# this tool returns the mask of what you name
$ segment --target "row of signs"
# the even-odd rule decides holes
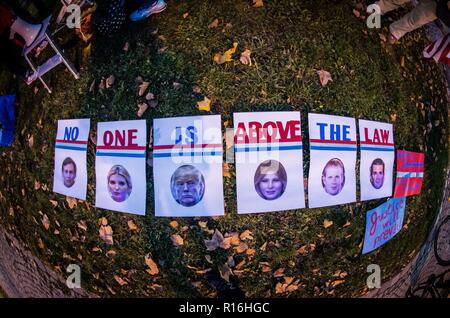
[[[219,115],[153,119],[153,180],[156,216],[211,216],[224,214],[222,166],[223,160],[221,123]],[[300,112],[234,113],[234,146],[236,170],[237,213],[257,213],[305,208],[303,161],[303,141],[301,131]],[[145,120],[101,122],[97,125],[96,169],[96,190],[95,205],[100,208],[142,215],[146,212],[146,159],[147,129]],[[308,183],[308,206],[312,208],[356,202],[356,167],[357,145],[356,122],[355,118],[308,113],[310,160]],[[391,124],[359,119],[360,152],[360,181],[361,201],[393,196],[393,171],[395,155],[393,128]],[[90,119],[59,120],[55,149],[55,167],[53,188],[55,192],[85,200],[87,184],[86,155],[90,125]],[[419,193],[423,176],[423,154],[398,151],[398,168],[394,197],[402,197]]]

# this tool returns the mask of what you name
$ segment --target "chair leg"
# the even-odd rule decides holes
[[[70,61],[67,60],[62,52],[59,48],[53,41],[50,36],[46,32],[46,37],[49,43],[55,52],[61,57],[62,61],[73,75],[75,79],[79,79],[80,77],[79,73],[78,72],[75,68]]]
[[[24,57],[27,62],[31,68],[35,73],[36,71],[38,75],[38,79],[40,80],[44,87],[48,92],[50,95],[52,92],[52,91],[49,86],[48,86],[44,80],[39,74],[39,70],[37,69],[36,68],[26,54],[24,54]]]

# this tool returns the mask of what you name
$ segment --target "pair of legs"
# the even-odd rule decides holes
[[[421,0],[418,6],[417,6],[410,12],[404,16],[399,20],[392,23],[389,27],[391,36],[394,37],[393,41],[401,39],[406,33],[410,32],[424,25],[437,19],[436,10],[437,5],[435,0]],[[405,4],[411,2],[411,0],[380,0],[375,3],[380,7],[381,15],[391,11]]]

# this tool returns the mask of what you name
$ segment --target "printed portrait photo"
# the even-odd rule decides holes
[[[255,173],[254,178],[254,185],[256,191],[260,197],[266,200],[275,200],[281,197],[286,189],[287,183],[287,176],[286,171],[282,164],[275,160],[266,160],[259,165]]]
[[[130,196],[132,189],[132,183],[131,178],[129,173],[123,166],[119,165],[114,165],[109,171],[107,175],[107,179],[108,191],[112,199],[116,202],[122,202],[126,200]]]
[[[341,160],[337,158],[332,158],[334,159],[329,160],[325,166],[322,172],[322,184],[324,191],[333,196],[334,196],[340,193],[344,186],[345,182],[345,170],[344,165]]]
[[[74,160],[70,157],[67,157],[63,160],[62,165],[62,175],[63,183],[65,187],[70,188],[75,184],[76,175],[77,171],[77,166]]]
[[[171,178],[170,187],[171,185],[171,192],[173,197],[177,203],[185,207],[190,207],[195,205],[202,200],[205,190],[205,180],[202,174],[199,169],[191,165],[183,165],[176,169]]]
[[[379,158],[376,158],[372,163],[370,167],[370,182],[375,189],[379,189],[383,186],[385,174],[385,164],[383,160]]]

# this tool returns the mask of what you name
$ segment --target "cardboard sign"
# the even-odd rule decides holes
[[[87,171],[86,156],[90,125],[90,119],[75,119],[71,120],[59,120],[58,124],[55,148],[54,170],[53,191],[57,193],[84,200],[86,199],[87,183]]]
[[[146,204],[146,120],[132,120],[130,121],[102,122],[98,123],[97,134],[96,165],[96,206],[102,208],[122,212],[126,212],[145,216]]]
[[[419,194],[421,190],[424,172],[424,154],[420,153],[398,150],[397,153],[397,167],[396,184],[394,194],[394,198],[409,196]]]
[[[155,216],[205,216],[224,215],[224,209],[222,167],[222,141],[221,120],[219,114],[210,116],[200,116],[154,119],[153,176],[154,174]]]
[[[360,177],[361,201],[369,200],[391,196],[393,187],[393,169],[395,157],[395,153],[393,133],[393,127],[391,124],[373,121],[363,120],[359,120],[360,144],[361,155],[360,166]]]
[[[365,254],[374,250],[386,243],[391,239],[402,229],[406,204],[406,198],[392,198],[385,203],[374,209],[367,212],[366,217],[366,226],[364,244],[362,253]]]
[[[234,134],[236,165],[237,205],[238,213],[253,213],[277,211],[305,208],[303,177],[302,137],[301,133],[300,112],[262,112],[260,113],[234,113]]]
[[[342,204],[356,201],[356,180],[355,171],[357,144],[356,129],[356,123],[354,118],[309,113],[308,117],[310,144],[310,168],[308,182],[308,200],[310,208]]]

